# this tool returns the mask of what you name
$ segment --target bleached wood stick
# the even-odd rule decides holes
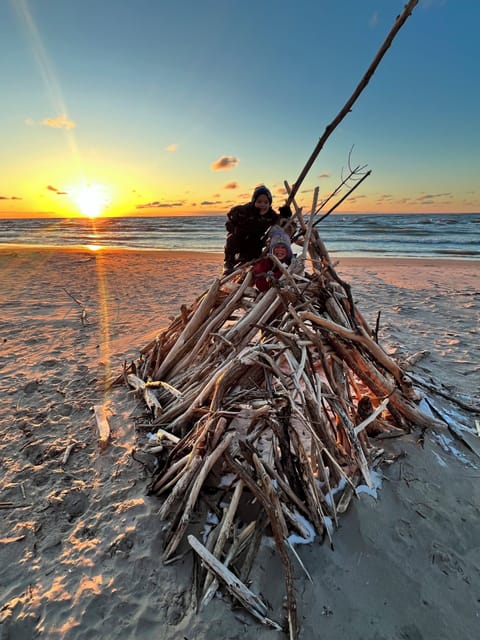
[[[376,419],[375,418],[383,412],[387,406],[390,400],[386,397],[380,404],[375,411],[372,412],[368,417],[355,427],[354,431],[357,435]]]
[[[168,391],[173,396],[180,399],[184,396],[180,391],[168,383],[164,381],[159,380],[157,381],[149,380],[144,384],[148,388],[157,388],[161,387]]]
[[[62,459],[62,465],[64,465],[66,464],[73,449],[75,445],[75,443],[70,443],[72,444],[69,444],[65,451],[64,455]]]
[[[243,553],[251,537],[256,529],[257,521],[253,520],[246,526],[234,540],[223,563],[224,566],[228,568],[235,558]],[[219,584],[219,579],[215,576],[204,596],[201,603],[202,608],[206,607],[217,591]]]
[[[173,346],[161,364],[159,369],[155,373],[155,378],[160,379],[165,378],[166,373],[178,356],[182,348],[190,337],[197,331],[211,311],[211,307],[217,296],[220,286],[220,280],[215,279],[196,311],[189,321]]]
[[[160,439],[164,438],[169,440],[175,444],[179,444],[180,438],[169,432],[161,428],[159,428],[156,434],[158,439]]]
[[[296,602],[294,584],[294,573],[292,563],[286,548],[286,540],[288,536],[288,531],[283,514],[279,498],[272,484],[271,480],[256,453],[253,453],[252,459],[260,481],[264,491],[265,498],[263,505],[268,515],[272,529],[277,549],[284,568],[287,599],[287,605],[290,640],[295,640],[298,636],[297,605]]]
[[[275,289],[271,289],[264,294],[264,295],[252,309],[249,313],[248,313],[232,328],[224,335],[226,339],[233,343],[243,340],[246,333],[251,330],[252,326],[257,325],[264,314],[270,310],[272,306],[278,304],[277,295]]]
[[[360,344],[368,351],[377,362],[383,366],[400,382],[403,376],[403,372],[387,355],[363,330],[361,335],[336,323],[321,317],[308,311],[305,311],[298,314],[303,320],[308,320],[314,324],[355,343]]]
[[[297,454],[298,460],[301,470],[301,479],[307,502],[310,512],[310,516],[314,524],[318,534],[322,534],[323,530],[325,530],[329,538],[331,546],[333,544],[331,538],[330,532],[325,520],[325,515],[322,507],[319,493],[306,452],[299,436],[295,429],[291,429],[291,442],[293,447]]]
[[[181,428],[191,420],[196,411],[208,398],[221,379],[225,384],[228,376],[230,382],[241,375],[245,369],[249,367],[253,363],[255,355],[258,351],[258,346],[243,348],[237,355],[233,354],[228,357],[226,361],[221,361],[216,370],[212,372],[210,376],[197,394],[193,399],[190,397],[189,401],[184,403],[187,410],[170,423],[170,428],[174,431]],[[166,420],[167,413],[165,413],[162,420]],[[169,422],[172,418],[170,413],[168,417]]]
[[[281,631],[282,627],[277,623],[267,617],[268,610],[266,604],[243,584],[235,575],[215,558],[193,535],[189,535],[187,539],[190,545],[200,557],[208,569],[214,573],[226,586],[231,595],[235,598],[256,618],[266,625]]]
[[[310,239],[313,226],[313,222],[317,205],[319,190],[318,186],[314,188],[314,192],[311,211],[308,223],[308,226],[306,234],[305,239],[302,255],[302,259],[305,260],[307,256],[308,249],[310,245]]]
[[[360,476],[358,473],[349,482],[346,486],[336,506],[337,513],[344,513],[347,509],[353,497],[356,496],[356,486],[358,483]]]
[[[151,493],[159,496],[173,486],[178,482],[183,472],[183,468],[187,466],[187,463],[191,460],[192,456],[191,455],[187,455],[178,460],[168,468],[162,476],[157,478],[152,484]]]
[[[292,205],[293,203],[296,218],[302,230],[306,230],[306,225],[302,215],[302,211],[296,201],[294,197],[291,202]],[[284,186],[286,190],[289,197],[291,193],[291,188],[288,182],[285,179]],[[292,223],[288,222],[284,227],[288,230]]]
[[[110,437],[110,428],[107,417],[107,413],[106,409],[104,405],[94,405],[94,411],[99,437],[99,444],[101,449],[105,449],[109,443]]]
[[[234,435],[233,433],[229,433],[213,452],[209,454],[203,462],[201,469],[200,469],[191,489],[182,515],[178,526],[168,544],[164,553],[164,558],[168,559],[173,555],[185,532],[202,486],[215,463],[229,447]]]
[[[235,309],[243,296],[246,290],[253,280],[253,276],[252,272],[248,272],[240,286],[222,303],[216,312],[213,317],[209,318],[201,334],[197,339],[191,350],[186,354],[182,360],[175,365],[171,373],[173,375],[184,366],[187,362],[191,363],[204,345],[207,340],[216,329],[224,323]]]
[[[234,518],[244,487],[242,480],[238,480],[228,508],[221,528],[219,532],[217,540],[213,550],[213,555],[220,560],[226,542],[230,533]],[[208,589],[212,582],[213,577],[209,574],[207,574],[204,587],[204,594],[206,595]],[[205,602],[202,599],[202,604]]]
[[[150,410],[155,418],[162,413],[162,406],[155,394],[147,384],[140,378],[134,374],[127,374],[127,380],[128,384],[135,389],[136,392],[141,392],[147,406]]]
[[[185,497],[185,493],[193,478],[202,464],[202,457],[198,455],[192,458],[187,468],[183,473],[176,485],[163,504],[159,512],[159,517],[162,521],[166,518],[176,500],[180,497]]]

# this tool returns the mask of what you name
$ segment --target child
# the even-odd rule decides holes
[[[272,285],[274,280],[278,280],[281,276],[282,272],[270,257],[266,257],[257,261],[253,266],[254,282],[257,289],[263,292],[268,290]],[[271,228],[269,244],[269,254],[274,256],[286,266],[290,265],[293,256],[289,237],[282,227],[276,225]]]
[[[264,244],[264,238],[267,231],[272,225],[277,225],[281,220],[291,217],[290,207],[286,205],[280,207],[278,215],[272,207],[272,195],[269,189],[264,185],[260,185],[254,191],[250,202],[243,205],[238,205],[231,209],[227,216],[226,228],[227,234],[225,249],[224,275],[232,272],[236,265],[261,257]]]

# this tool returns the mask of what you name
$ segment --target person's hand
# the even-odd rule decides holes
[[[285,218],[289,218],[292,216],[292,212],[290,206],[286,204],[279,208],[279,213],[281,217]]]

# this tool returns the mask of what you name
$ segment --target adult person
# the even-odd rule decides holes
[[[260,185],[255,188],[250,203],[235,206],[228,212],[226,226],[227,232],[223,275],[231,273],[237,264],[241,264],[261,257],[265,241],[265,234],[272,225],[279,224],[292,216],[289,205],[280,206],[278,214],[272,207],[272,195],[269,189],[264,185]]]

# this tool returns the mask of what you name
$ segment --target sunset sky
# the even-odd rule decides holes
[[[283,180],[293,184],[325,129],[347,101],[379,49],[407,0],[57,0],[0,0],[0,60],[2,95],[0,102],[0,217],[34,216],[219,214],[248,199],[255,184],[266,183],[275,194],[274,206],[284,203]],[[331,136],[300,190],[297,200],[308,208],[315,185],[320,187],[320,197],[326,197],[345,176],[350,150],[352,166],[366,165],[373,173],[340,209],[345,212],[478,212],[480,208],[480,123],[479,40],[480,4],[477,0],[420,0],[351,112]]]

